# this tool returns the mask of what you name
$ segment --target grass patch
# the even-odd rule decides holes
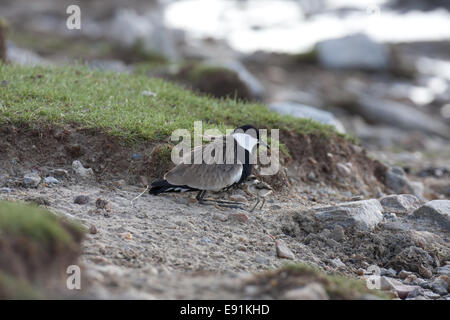
[[[339,275],[327,274],[315,267],[304,263],[288,263],[277,269],[268,271],[258,275],[253,282],[266,284],[271,283],[272,285],[268,293],[279,297],[282,292],[300,287],[315,282],[322,284],[330,299],[358,299],[367,294],[371,294],[383,299],[389,299],[390,295],[379,290],[372,290],[368,289],[364,281]]]
[[[68,67],[26,67],[2,64],[0,68],[1,80],[6,80],[6,85],[0,87],[0,124],[25,122],[36,126],[49,123],[54,125],[75,124],[83,128],[100,129],[111,135],[122,137],[129,141],[143,138],[152,141],[162,141],[168,138],[174,129],[185,128],[193,132],[193,121],[203,120],[203,129],[217,128],[223,131],[227,128],[233,128],[246,124],[252,124],[259,128],[279,129],[300,134],[317,134],[325,136],[338,134],[333,128],[308,119],[297,119],[290,116],[281,116],[260,104],[245,103],[232,99],[216,99],[197,95],[178,86],[159,79],[150,79],[142,75],[131,75],[94,71],[82,66]],[[157,97],[142,96],[144,89],[157,93]]]
[[[33,241],[47,243],[58,243],[62,245],[72,244],[73,237],[60,223],[57,216],[44,209],[13,202],[0,201],[0,236],[6,235],[11,236],[24,236],[31,239]],[[73,224],[74,227],[81,232],[82,230],[80,226]]]

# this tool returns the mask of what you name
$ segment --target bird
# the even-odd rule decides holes
[[[149,194],[156,195],[163,193],[178,192],[186,192],[197,191],[196,200],[201,204],[206,204],[204,197],[209,190],[214,192],[226,190],[243,182],[252,172],[254,152],[259,145],[263,145],[269,149],[269,147],[264,141],[260,139],[259,132],[254,126],[248,124],[237,128],[229,135],[217,137],[211,142],[205,145],[196,147],[183,157],[183,161],[165,174],[163,179],[152,182]],[[205,158],[205,155],[211,155],[211,159]],[[228,201],[219,201],[216,203],[225,203]],[[219,151],[218,155],[215,151]]]
[[[243,186],[243,190],[248,194],[256,198],[256,202],[252,209],[251,208],[250,212],[253,212],[259,203],[262,201],[262,203],[260,207],[260,211],[262,209],[266,201],[266,197],[273,193],[273,188],[268,184],[262,181],[258,180],[256,176],[252,175],[251,174],[248,178],[248,182],[246,182]]]

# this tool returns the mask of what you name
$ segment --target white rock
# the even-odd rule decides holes
[[[44,183],[51,184],[55,184],[60,183],[58,182],[60,181],[55,178],[51,176],[47,177],[44,178]]]
[[[375,70],[386,69],[389,67],[390,57],[388,48],[383,44],[376,42],[364,34],[355,34],[341,38],[325,40],[317,44],[318,56],[320,62],[324,67],[336,69],[358,69]]]
[[[421,207],[414,211],[410,216],[411,218],[426,219],[434,222],[438,224],[448,231],[450,232],[450,200],[433,200],[428,202]]]
[[[270,109],[282,115],[290,115],[297,118],[305,118],[314,120],[323,124],[334,126],[338,132],[345,133],[345,129],[342,123],[330,112],[313,107],[293,102],[277,102],[269,105]]]
[[[76,160],[72,162],[72,168],[75,174],[82,178],[92,178],[94,177],[94,173],[91,167],[87,169],[85,168],[84,167],[80,161]]]
[[[277,239],[275,245],[276,243],[276,250],[278,257],[287,259],[291,259],[291,260],[295,259],[295,255],[292,252],[287,246],[283,240],[279,239]]]
[[[323,223],[325,228],[333,229],[337,224],[345,228],[354,227],[358,229],[366,231],[371,230],[384,218],[382,213],[383,209],[379,201],[375,199],[365,200],[341,203],[335,206],[322,207],[313,209],[316,214],[316,218]]]

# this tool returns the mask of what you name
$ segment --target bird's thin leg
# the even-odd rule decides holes
[[[204,201],[208,201],[213,202],[227,204],[245,204],[241,202],[240,202],[225,200],[217,199],[207,198],[205,199],[204,200]]]
[[[251,208],[250,212],[253,212],[257,206],[260,202],[261,201],[259,197],[258,197],[256,202],[252,209]]]
[[[199,191],[199,192],[196,197],[196,200],[200,203],[204,203],[204,202],[203,198],[206,193],[206,190],[203,190]]]
[[[261,211],[266,201],[265,197],[263,197],[263,201],[261,205],[260,209]]]

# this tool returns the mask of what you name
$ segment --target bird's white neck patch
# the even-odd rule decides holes
[[[234,132],[233,137],[240,146],[250,152],[251,154],[254,147],[258,142],[258,140],[250,135],[243,133],[235,133]]]

